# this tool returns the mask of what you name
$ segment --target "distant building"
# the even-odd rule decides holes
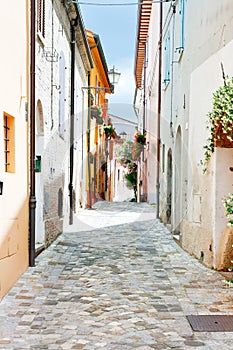
[[[88,92],[90,93],[89,100],[89,105],[90,113],[88,117],[87,136],[87,148],[86,152],[87,166],[86,187],[87,197],[87,204],[89,208],[97,201],[107,199],[107,190],[108,186],[107,171],[107,143],[103,125],[108,123],[108,103],[107,94],[112,94],[112,87],[109,80],[108,73],[108,69],[106,60],[101,43],[99,35],[87,29],[87,36],[94,63],[92,70],[91,68],[88,84],[88,88],[85,95],[88,99]]]
[[[124,138],[128,140],[133,140],[135,133],[137,129],[138,124],[136,120],[135,121],[129,120],[123,117],[119,116],[109,113],[109,118],[112,123],[113,124],[117,134],[118,135],[122,138]]]
[[[136,121],[136,115],[135,117],[135,121],[120,116],[109,114],[109,120],[113,125],[116,131],[118,137],[114,140],[113,145],[114,143],[114,149],[113,156],[111,160],[111,164],[112,178],[114,181],[114,183],[112,179],[112,201],[118,201],[131,200],[134,196],[133,189],[128,189],[127,182],[125,177],[127,170],[122,164],[117,161],[117,151],[123,147],[124,142],[130,141],[133,142],[136,131],[138,125]]]

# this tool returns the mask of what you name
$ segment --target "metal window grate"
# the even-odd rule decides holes
[[[38,0],[37,5],[37,31],[41,33],[41,34],[45,39],[45,0]]]
[[[5,169],[6,173],[8,170],[9,165],[10,167],[9,156],[10,150],[8,149],[10,140],[9,135],[10,127],[9,129],[8,122],[8,116],[6,115],[4,115],[4,126],[3,124],[4,132],[4,144],[5,162]]]

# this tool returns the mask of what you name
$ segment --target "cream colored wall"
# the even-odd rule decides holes
[[[204,251],[204,262],[208,265],[216,267],[216,261],[222,234],[226,226],[227,219],[224,214],[224,208],[222,202],[223,197],[232,191],[233,177],[229,170],[230,164],[232,164],[232,149],[217,148],[212,156],[207,168],[207,173],[203,175],[203,167],[198,165],[203,158],[204,154],[203,146],[206,145],[206,141],[208,137],[208,132],[206,128],[207,114],[212,109],[212,94],[219,86],[223,85],[222,73],[220,67],[222,61],[226,74],[233,77],[233,68],[231,62],[231,55],[233,48],[233,39],[224,47],[211,56],[191,73],[190,88],[189,123],[188,127],[189,133],[188,162],[189,176],[189,183],[187,195],[188,201],[188,213],[187,220],[184,221],[182,242],[185,248],[200,258],[200,252]]]
[[[213,160],[215,169],[214,176],[214,194],[213,217],[213,240],[214,244],[213,248],[214,254],[214,260],[213,264],[216,269],[217,265],[217,261],[220,253],[220,246],[224,231],[227,225],[227,219],[225,213],[225,209],[223,205],[223,199],[233,192],[233,175],[231,169],[233,162],[233,148],[216,148],[213,156]],[[232,263],[228,266],[226,268],[231,267]]]
[[[5,2],[1,3],[0,40],[1,44],[0,73],[1,78],[0,91],[0,151],[0,181],[3,181],[3,194],[0,198],[0,219],[1,223],[0,230],[0,297],[2,298],[28,266],[28,189],[27,140],[27,128],[25,104],[28,100],[28,54],[27,50],[28,16],[27,9],[29,8],[27,0],[13,0],[10,5],[15,11],[9,11],[9,3]],[[3,151],[4,147],[3,137],[3,115],[4,111],[15,118],[15,173],[6,173],[4,165],[5,160]]]

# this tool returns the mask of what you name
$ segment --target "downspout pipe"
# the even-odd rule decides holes
[[[156,210],[156,217],[159,218],[160,208],[160,142],[161,144],[160,135],[161,113],[161,94],[162,84],[161,80],[162,58],[162,37],[163,25],[162,27],[163,19],[163,4],[164,3],[160,2],[160,27],[159,32],[160,30],[159,45],[159,60],[158,71],[159,69],[158,76],[158,96],[157,117],[157,137],[156,158],[157,162],[156,173],[156,205],[157,203]]]
[[[87,159],[88,167],[88,183],[89,197],[89,201],[88,205],[89,209],[92,209],[92,191],[91,179],[91,175],[90,156],[90,132],[91,124],[90,120],[91,116],[90,114],[91,112],[90,107],[91,109],[91,100],[90,81],[90,70],[88,73],[88,111],[87,130],[87,149],[88,155]]]
[[[70,114],[70,163],[69,190],[69,202],[70,206],[69,219],[69,224],[72,225],[73,223],[73,213],[74,205],[73,200],[74,202],[73,187],[73,183],[74,161],[74,108],[75,102],[74,104],[75,96],[75,59],[76,37],[76,31],[78,19],[77,16],[75,22],[71,22],[71,44],[70,42],[71,48],[71,86],[70,84],[71,92]]]
[[[146,80],[147,62],[147,45],[145,42],[144,53],[144,70],[143,87],[143,132],[145,135],[146,131]]]
[[[30,40],[31,45],[30,48],[30,137],[30,178],[29,201],[29,266],[34,267],[35,265],[35,216],[36,206],[35,183],[35,11],[35,0],[31,0],[30,26],[31,31]]]

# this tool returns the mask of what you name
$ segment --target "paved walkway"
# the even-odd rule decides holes
[[[215,271],[209,270],[187,254],[173,241],[170,234],[162,224],[155,220],[153,208],[144,203],[102,203],[97,204],[97,210],[87,210],[80,214],[78,220],[82,225],[73,232],[66,231],[45,251],[36,259],[36,267],[28,269],[0,304],[0,349],[49,349],[53,350],[66,349],[142,350],[157,349],[165,350],[170,349],[233,349],[233,333],[229,332],[193,332],[185,316],[191,314],[233,314],[233,288],[227,286],[222,276]]]

